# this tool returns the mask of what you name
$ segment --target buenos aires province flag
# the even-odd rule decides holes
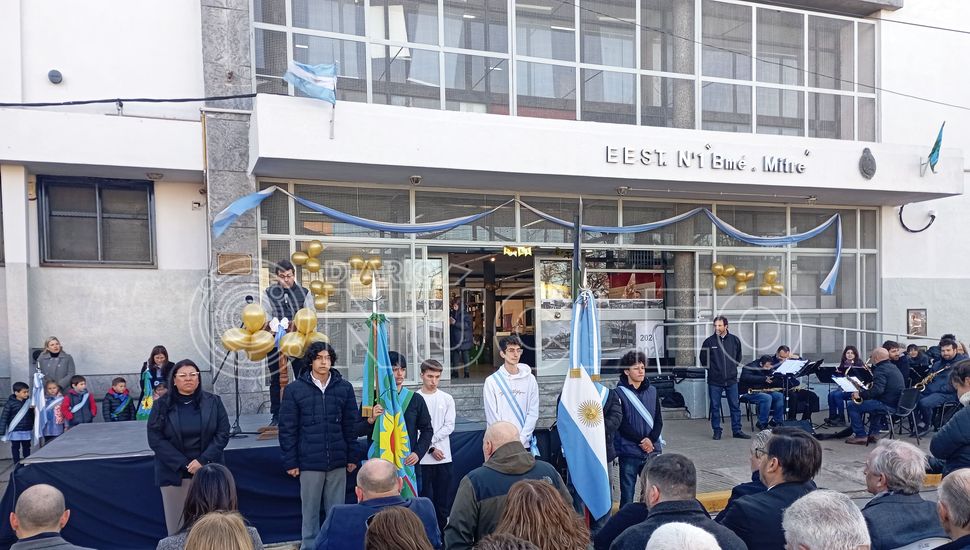
[[[572,482],[593,518],[601,518],[611,510],[612,502],[606,456],[604,418],[600,395],[585,369],[573,367],[567,373],[557,413],[557,425]]]

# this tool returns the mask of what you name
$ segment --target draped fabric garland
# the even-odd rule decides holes
[[[550,215],[518,199],[513,199],[481,213],[434,222],[412,223],[395,223],[378,221],[351,215],[294,195],[274,185],[236,200],[216,216],[213,221],[213,234],[216,239],[240,216],[256,207],[275,192],[279,191],[310,210],[330,217],[342,222],[374,230],[406,234],[418,234],[442,232],[475,222],[514,202],[525,208],[546,221],[568,228],[574,228],[574,223]],[[835,259],[829,272],[819,287],[824,294],[833,294],[840,267],[843,240],[841,218],[837,213],[820,225],[806,232],[786,236],[770,237],[752,235],[739,230],[716,216],[707,208],[697,208],[673,217],[648,223],[626,226],[608,226],[582,225],[581,230],[609,234],[627,234],[654,231],[680,222],[701,214],[706,215],[718,230],[735,239],[755,246],[778,247],[799,243],[815,237],[834,226],[836,234]]]

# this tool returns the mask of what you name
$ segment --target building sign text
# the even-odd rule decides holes
[[[688,150],[678,150],[671,152],[659,149],[635,148],[606,146],[606,162],[612,164],[640,165],[647,166],[708,169],[714,170],[741,171],[749,170],[755,173],[759,169],[764,172],[797,174],[806,173],[806,164],[783,157],[770,155],[762,155],[760,163],[753,162],[744,155],[733,157],[711,152],[700,152]]]

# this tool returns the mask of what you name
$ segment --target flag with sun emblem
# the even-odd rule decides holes
[[[388,340],[386,328],[387,320],[383,315],[373,314],[368,321],[370,332],[368,346],[368,363],[376,366],[377,395],[374,401],[380,404],[384,410],[382,416],[374,423],[373,442],[368,453],[369,458],[380,458],[388,461],[395,465],[403,482],[401,496],[406,499],[417,496],[414,467],[405,465],[404,461],[411,453],[409,439],[388,353]]]
[[[571,336],[571,365],[565,380],[557,413],[557,425],[571,480],[593,518],[597,519],[606,515],[612,507],[608,469],[607,464],[603,407],[600,393],[586,369],[599,373],[599,359],[598,346],[591,344],[591,336],[598,334],[596,329],[595,298],[590,290],[584,290],[573,304],[573,330]]]

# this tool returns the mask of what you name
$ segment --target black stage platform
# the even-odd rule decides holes
[[[13,509],[17,497],[25,488],[38,483],[49,483],[64,492],[72,516],[62,534],[74,544],[96,548],[153,549],[166,534],[160,493],[154,484],[153,453],[148,447],[144,421],[115,423],[94,423],[76,427],[35,453],[15,468],[1,505],[0,548],[8,548],[16,539],[6,518]],[[299,541],[301,519],[298,481],[283,472],[277,439],[261,440],[254,434],[244,438],[231,439],[226,451],[226,464],[235,476],[241,513],[257,528],[264,543]],[[453,490],[467,472],[483,463],[482,445],[485,423],[459,420],[451,437],[454,466]],[[243,430],[252,432],[268,423],[270,415],[243,415],[240,421]],[[543,455],[550,446],[548,431],[537,431]],[[348,480],[349,502],[355,501],[353,494],[355,479],[352,474]],[[367,444],[361,439],[361,452]]]

